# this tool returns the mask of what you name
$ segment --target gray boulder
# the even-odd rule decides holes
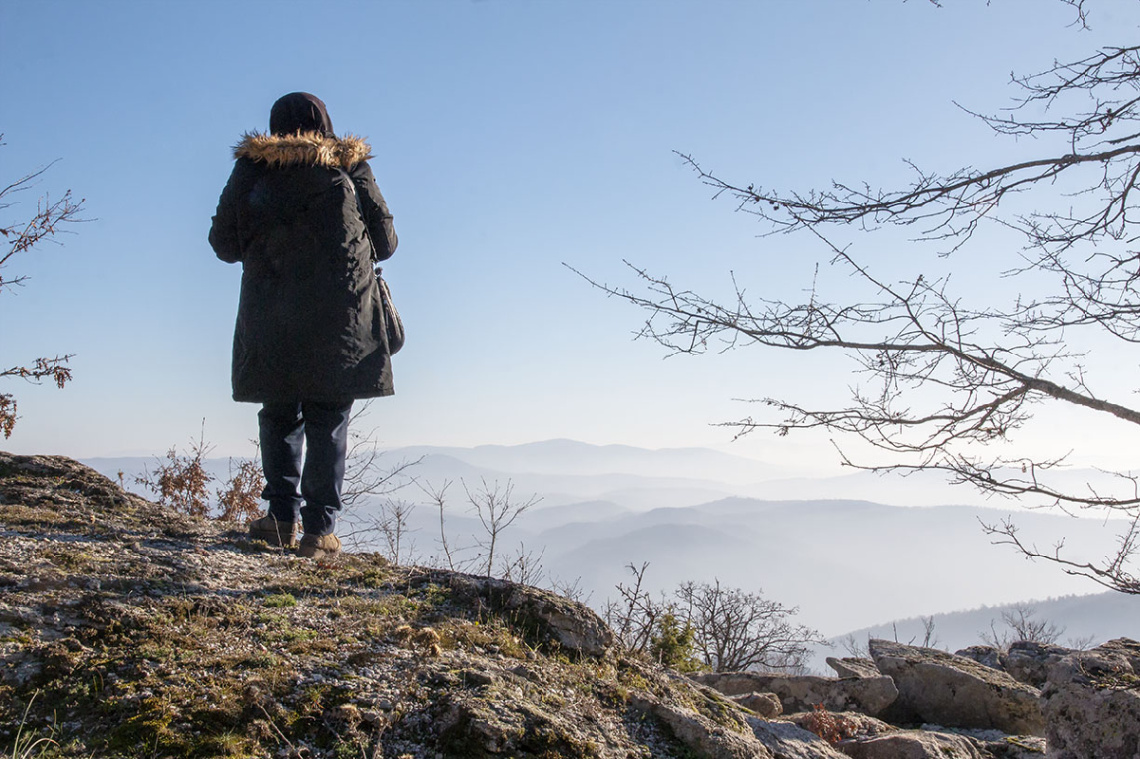
[[[921,648],[874,638],[870,643],[870,651],[879,670],[893,679],[899,695],[886,719],[893,722],[931,723],[952,727],[995,729],[1011,734],[1042,735],[1045,729],[1036,688],[1016,681],[1006,673],[984,666],[973,660],[933,649]]]
[[[876,678],[882,676],[871,659],[852,657],[837,658],[833,657],[827,657],[826,662],[837,674],[839,678]]]
[[[856,712],[822,712],[814,711],[786,715],[784,719],[821,736],[827,734],[829,739],[866,738],[897,732],[897,728],[879,719]]]
[[[830,711],[856,711],[873,716],[881,714],[899,695],[894,683],[889,677],[838,679],[813,676],[799,676],[741,672],[695,675],[694,679],[729,696],[753,692],[766,692],[775,694],[780,700],[783,711],[788,713],[807,711],[820,704]]]
[[[1004,668],[1014,679],[1041,688],[1046,681],[1050,666],[1073,652],[1071,649],[1059,646],[1021,640],[1010,645],[1004,659]]]
[[[754,736],[713,721],[708,717],[683,706],[664,702],[648,693],[635,693],[630,696],[628,703],[633,710],[654,718],[667,726],[674,736],[696,755],[710,759],[778,759]]]
[[[993,669],[1004,670],[1004,658],[1001,650],[993,646],[985,645],[975,645],[955,652],[955,655],[971,659],[977,662]]]
[[[1050,666],[1047,681],[1041,693],[1042,707],[1046,722],[1047,756],[1051,759],[1135,759],[1140,756],[1140,643],[1129,639],[1118,639],[1086,652],[1073,652]]]
[[[829,743],[813,733],[791,722],[748,719],[756,738],[768,749],[774,759],[845,759],[845,755],[836,750]]]
[[[497,613],[507,615],[518,629],[538,637],[556,648],[588,656],[602,657],[608,654],[616,643],[615,635],[607,624],[590,608],[549,591],[500,579],[457,574],[437,571],[430,576],[442,584],[449,584],[456,598],[480,604]]]
[[[904,731],[867,739],[853,739],[840,742],[837,746],[845,755],[854,759],[986,759],[984,755],[965,737],[950,734],[924,731]]]
[[[731,696],[732,700],[741,706],[755,713],[765,719],[771,719],[780,716],[783,710],[780,700],[775,694],[769,693],[752,692],[745,694]]]

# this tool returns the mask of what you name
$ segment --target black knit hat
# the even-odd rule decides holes
[[[286,95],[277,100],[272,107],[270,117],[270,131],[276,135],[286,135],[301,132],[317,131],[326,136],[333,136],[333,127],[325,105],[319,98],[309,93],[295,92]]]

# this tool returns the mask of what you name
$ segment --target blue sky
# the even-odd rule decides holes
[[[203,421],[220,454],[248,454],[257,408],[229,400],[229,358],[240,271],[217,261],[205,240],[217,199],[232,166],[230,148],[244,131],[266,128],[269,107],[280,94],[304,89],[325,99],[337,131],[364,135],[374,147],[373,167],[394,214],[401,247],[384,269],[408,328],[408,345],[394,362],[397,396],[375,403],[370,419],[384,445],[517,443],[561,437],[651,447],[728,444],[732,433],[709,424],[750,412],[731,399],[800,392],[827,398],[847,387],[846,364],[755,351],[664,360],[656,345],[630,340],[643,318],[634,308],[592,290],[562,263],[614,284],[634,284],[623,258],[694,287],[726,290],[730,269],[756,290],[792,297],[808,285],[819,252],[805,238],[758,238],[759,227],[725,200],[717,201],[672,151],[687,153],[730,179],[801,191],[837,178],[889,183],[904,177],[903,156],[942,171],[999,160],[1035,146],[999,142],[952,102],[989,112],[1007,104],[1009,71],[1030,72],[1133,36],[1140,16],[1136,2],[1094,4],[1091,33],[1071,29],[1072,10],[1044,0],[963,0],[941,10],[918,0],[754,2],[716,0],[329,2],[78,2],[7,0],[0,6],[0,168],[6,180],[58,159],[35,193],[72,191],[86,199],[86,222],[56,245],[12,261],[9,272],[29,275],[27,286],[0,299],[0,364],[13,365],[46,353],[73,353],[74,382],[64,390],[11,383],[23,415],[5,449],[86,456],[156,453],[195,435]],[[834,459],[825,438],[750,438],[728,449],[769,459]],[[35,196],[27,193],[6,219],[32,208]],[[908,255],[901,245],[878,253],[887,259]]]

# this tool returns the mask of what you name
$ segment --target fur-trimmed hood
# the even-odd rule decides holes
[[[313,165],[335,168],[349,169],[372,157],[370,147],[362,138],[351,136],[340,137],[324,136],[315,131],[297,133],[289,135],[277,135],[254,132],[246,134],[234,148],[234,158],[245,158],[266,163],[271,167],[295,165]]]

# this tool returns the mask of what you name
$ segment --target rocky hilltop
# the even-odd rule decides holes
[[[1075,720],[1084,727],[1061,733],[1058,757],[1078,756],[1105,728],[1098,721],[1111,711],[1125,721],[1113,724],[1114,758],[1135,755],[1140,647],[1124,641],[1095,660],[1052,650],[1033,660],[1050,669],[1041,688],[965,657],[931,663],[935,655],[880,641],[872,648],[876,661],[836,662],[840,678],[765,678],[752,674],[713,676],[699,682],[627,654],[594,611],[548,592],[503,581],[426,568],[393,566],[377,555],[352,554],[317,563],[248,539],[230,525],[182,516],[120,489],[111,480],[68,458],[0,455],[0,757],[385,757],[396,759],[448,757],[798,759],[1042,756],[1051,728]],[[976,686],[950,672],[964,670],[997,678]],[[945,712],[948,692],[963,692],[967,706]],[[944,728],[925,724],[948,713]]]

